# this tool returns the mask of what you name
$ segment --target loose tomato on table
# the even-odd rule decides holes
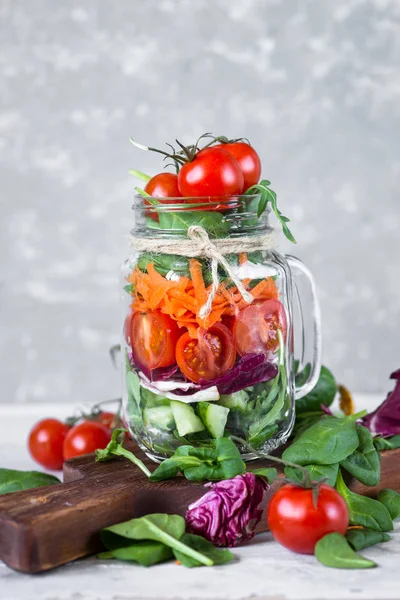
[[[314,506],[313,490],[305,488],[292,484],[285,484],[276,492],[269,503],[267,516],[269,528],[275,540],[288,549],[298,553],[313,554],[316,543],[327,534],[336,532],[345,535],[349,522],[349,512],[346,502],[336,490],[327,484],[321,484],[319,487],[317,501]]]
[[[175,347],[179,337],[179,328],[175,321],[169,316],[158,311],[151,311],[143,313],[139,312],[134,313],[130,322],[130,339],[133,357],[139,366],[143,366],[150,370],[162,367],[167,367],[175,364]]]
[[[104,449],[111,440],[111,431],[109,427],[97,421],[83,421],[70,429],[64,441],[63,448],[64,461],[74,457],[93,452],[97,449]]]
[[[236,316],[233,328],[233,334],[235,346],[238,352],[242,356],[252,353],[257,353],[274,352],[277,348],[279,344],[278,329],[281,330],[284,339],[285,339],[287,328],[287,322],[284,307],[277,299],[269,299],[261,303],[253,303],[244,309]]]
[[[244,191],[245,191],[252,186],[258,183],[261,173],[261,161],[257,153],[252,146],[247,143],[240,141],[235,142],[224,143],[221,147],[236,159],[242,171],[244,179]]]
[[[230,154],[220,147],[210,147],[202,150],[197,153],[193,160],[182,165],[178,175],[178,183],[180,192],[182,196],[195,198],[198,197],[212,197],[236,195],[242,194],[244,186],[244,180],[242,171],[236,159]]]
[[[62,469],[63,463],[63,444],[70,428],[65,423],[53,418],[48,418],[40,421],[34,426],[29,435],[28,442],[28,447],[31,455],[38,463],[51,470],[58,470]]]
[[[196,383],[202,379],[207,380],[212,380],[227,373],[234,366],[236,353],[234,347],[231,332],[223,324],[217,323],[208,330],[199,327],[197,331],[197,339],[192,338],[188,332],[183,334],[179,339],[176,345],[176,361],[182,372],[187,378]]]

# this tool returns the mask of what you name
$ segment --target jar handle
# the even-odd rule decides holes
[[[302,323],[302,358],[307,350],[307,346],[311,346],[311,365],[310,372],[307,379],[303,385],[299,386],[295,386],[295,400],[302,398],[312,390],[316,384],[319,378],[321,365],[321,324],[320,309],[317,297],[315,281],[309,269],[297,258],[287,254],[286,258],[293,275],[297,301],[299,305],[300,314],[303,315],[303,309],[300,296],[296,284],[294,271],[299,271],[307,280],[311,294],[311,309],[313,333],[312,338],[306,335],[304,331],[304,323]]]

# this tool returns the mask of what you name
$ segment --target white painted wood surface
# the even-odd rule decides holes
[[[176,600],[241,600],[245,599],[260,600],[274,599],[301,600],[330,599],[334,600],[361,599],[381,600],[400,599],[400,524],[397,524],[392,541],[386,544],[364,551],[364,555],[380,564],[378,568],[364,571],[348,571],[325,568],[317,563],[313,557],[296,555],[286,550],[273,541],[269,534],[260,534],[248,545],[234,551],[238,559],[235,564],[214,568],[185,569],[172,563],[147,568],[116,562],[101,562],[93,558],[75,562],[49,573],[38,576],[22,575],[12,571],[0,562],[0,600],[122,600],[134,599],[153,600],[157,599]],[[35,421],[44,416],[66,416],[70,411],[70,405],[41,405],[0,405],[0,467],[23,469],[37,468],[27,453],[25,443],[27,433]],[[375,396],[357,396],[357,409],[367,408],[371,410],[382,398]]]

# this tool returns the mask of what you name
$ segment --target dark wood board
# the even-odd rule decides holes
[[[128,460],[120,459],[105,463],[96,463],[92,454],[65,462],[64,468],[64,484],[45,487],[8,494],[0,497],[0,559],[12,568],[25,573],[38,573],[97,552],[102,548],[98,532],[104,527],[136,517],[155,512],[175,513],[184,516],[187,506],[206,492],[202,484],[190,483],[182,477],[159,483],[150,483],[144,474]],[[351,479],[347,482],[351,489],[358,493],[373,496],[382,488],[390,487],[400,492],[400,450],[394,450],[382,454],[380,486],[370,489]],[[265,509],[271,496],[282,483],[282,473],[265,495],[263,504]],[[153,470],[155,465],[132,443],[130,448]],[[257,531],[266,531],[266,519],[262,518]],[[271,466],[270,461],[257,461],[257,466]]]

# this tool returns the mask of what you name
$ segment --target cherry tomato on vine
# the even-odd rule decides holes
[[[69,430],[68,426],[57,419],[52,418],[48,418],[40,421],[34,426],[29,435],[28,442],[28,447],[31,455],[38,463],[51,470],[58,470],[62,469],[63,463],[63,446],[64,440]]]
[[[201,150],[193,160],[182,165],[178,175],[178,185],[182,196],[189,197],[212,197],[236,195],[243,193],[244,180],[242,171],[236,159],[221,147],[212,147]]]
[[[114,413],[106,411],[102,411],[98,416],[97,421],[112,430],[121,426],[121,421],[119,416]]]
[[[144,191],[151,196],[157,198],[162,198],[162,204],[173,204],[177,201],[174,199],[181,196],[178,185],[178,179],[176,174],[165,172],[154,175],[148,182],[147,181]],[[146,213],[149,217],[155,220],[158,220],[158,214],[150,209]],[[151,203],[144,199],[144,204],[150,207]],[[167,199],[171,197],[171,201]]]
[[[279,344],[278,329],[280,329],[285,340],[287,328],[287,322],[284,307],[278,300],[272,298],[258,304],[251,304],[240,312],[235,319],[233,330],[233,334],[235,346],[238,352],[241,356],[252,353],[261,353],[272,352],[276,350]]]
[[[74,457],[93,452],[97,449],[101,449],[105,448],[111,439],[111,430],[102,423],[95,421],[83,421],[70,429],[64,441],[63,448],[64,461]]]
[[[226,374],[234,365],[236,353],[234,347],[231,333],[227,327],[222,324],[218,323],[207,330],[200,327],[197,331],[197,339],[193,339],[188,332],[183,334],[179,339],[176,345],[176,360],[183,374],[193,382],[198,383],[201,379],[210,380]]]
[[[153,197],[158,198],[175,198],[181,195],[179,190],[178,183],[178,178],[176,174],[166,172],[162,172],[152,177],[146,184],[144,191]]]
[[[143,313],[137,312],[132,316],[131,323],[131,333],[130,337],[133,356],[138,365],[151,369],[170,366],[175,364],[175,346],[179,336],[179,329],[175,321],[169,316],[158,311]]]
[[[313,490],[304,488],[293,484],[285,484],[276,492],[270,501],[267,515],[269,528],[275,540],[285,547],[295,552],[306,554],[313,554],[317,541],[327,534],[335,532],[345,535],[349,522],[349,512],[346,502],[336,490],[327,484],[320,484],[316,506],[313,501]]]
[[[258,154],[248,143],[238,141],[240,142],[235,142],[223,144],[221,147],[235,158],[239,164],[243,174],[244,180],[244,191],[245,191],[252,186],[258,183],[261,175],[261,162]]]

